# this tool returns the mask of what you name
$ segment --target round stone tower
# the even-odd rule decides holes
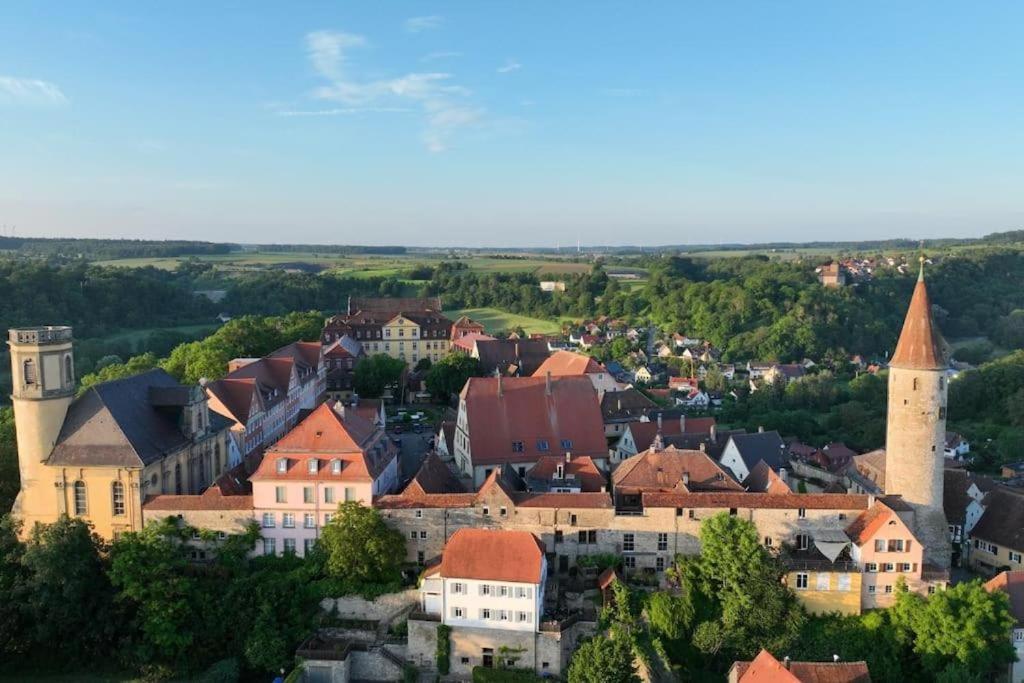
[[[72,328],[64,326],[9,329],[9,345],[12,373],[12,400],[16,430],[21,487],[12,512],[25,522],[24,533],[28,531],[35,521],[51,522],[57,517],[58,497],[54,491],[55,482],[52,475],[48,476],[45,463],[54,447],[75,392]]]
[[[885,488],[886,494],[898,494],[914,511],[914,531],[925,548],[927,559],[943,568],[950,565],[950,544],[943,506],[944,452],[946,424],[947,388],[947,363],[944,358],[941,338],[932,320],[930,300],[924,283],[923,257],[921,269],[897,346],[889,364]]]

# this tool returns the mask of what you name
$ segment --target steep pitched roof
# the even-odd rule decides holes
[[[985,589],[991,592],[999,590],[1007,594],[1010,604],[1010,612],[1016,620],[1016,628],[1024,628],[1024,570],[1014,570],[1012,571],[1003,571],[984,584]]]
[[[162,369],[154,369],[134,376],[95,385],[73,401],[69,407],[59,435],[47,461],[49,465],[142,467],[186,446],[190,441],[178,426],[182,403],[177,400],[168,403],[167,399],[172,393],[177,396],[184,387]]]
[[[897,345],[889,364],[891,367],[922,370],[939,370],[947,367],[942,350],[941,336],[932,319],[931,304],[924,280],[922,263],[921,272],[914,290]]]
[[[533,462],[545,455],[568,452],[595,457],[604,457],[608,452],[595,388],[588,377],[568,376],[550,379],[550,394],[547,377],[469,378],[460,395],[466,406],[470,447],[474,465],[513,462]],[[548,449],[542,448],[545,441]]]
[[[440,575],[447,578],[505,581],[536,584],[541,581],[544,562],[545,545],[532,534],[524,531],[515,531],[463,528],[458,530],[450,537],[443,550]]]
[[[444,463],[436,453],[430,452],[425,458],[419,469],[407,487],[405,493],[412,496],[417,496],[433,494],[466,493],[465,489],[448,466]]]
[[[691,418],[684,415],[676,417],[662,417],[660,429],[663,438],[685,435],[698,435],[709,434],[716,421],[714,417],[697,417]],[[650,421],[634,421],[629,423],[628,427],[638,452],[650,448],[659,429],[658,420],[652,413]]]
[[[558,466],[562,465],[564,473],[563,477],[560,481],[574,480],[579,484],[581,492],[600,492],[606,485],[605,478],[589,456],[574,456],[568,460],[562,456],[550,455],[540,457],[527,474],[527,479],[534,481],[550,481],[556,479]]]
[[[1024,495],[1008,488],[999,487],[990,492],[985,499],[985,511],[969,535],[1018,551],[1024,550]]]
[[[732,435],[730,439],[737,449],[748,470],[752,469],[759,461],[763,461],[773,469],[777,471],[787,465],[785,445],[778,432],[771,431],[737,434]]]
[[[966,510],[972,499],[968,493],[972,483],[970,473],[965,470],[946,468],[943,473],[943,507],[947,521],[951,524],[964,525],[966,518]]]
[[[743,491],[742,487],[704,452],[691,450],[678,450],[672,446],[660,451],[650,449],[626,459],[612,473],[613,490],[617,493],[656,492],[728,491]]]
[[[490,340],[478,340],[475,345],[477,355],[480,362],[481,370],[486,374],[492,374],[497,370],[503,373],[507,372],[507,368],[513,365],[518,368],[520,376],[526,377],[532,375],[548,357],[548,352],[547,342],[540,340],[518,339],[494,339]]]
[[[549,372],[554,376],[580,375],[602,373],[606,372],[605,367],[589,356],[568,351],[559,350],[550,355],[532,374],[536,376],[543,377]]]
[[[743,483],[743,487],[752,492],[760,492],[774,494],[788,494],[793,492],[788,485],[763,461],[759,461],[757,465],[751,470]]]
[[[633,417],[639,417],[657,408],[657,404],[635,388],[630,388],[618,391],[607,391],[602,395],[601,404],[601,409],[604,420],[623,419]]]

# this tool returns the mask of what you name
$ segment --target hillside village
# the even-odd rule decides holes
[[[708,520],[725,517],[753,524],[760,547],[783,566],[782,583],[809,614],[858,615],[894,605],[903,590],[929,597],[978,575],[990,580],[987,589],[1008,593],[1018,627],[1024,623],[1024,467],[1008,465],[1000,478],[970,472],[971,443],[947,428],[947,391],[958,375],[932,317],[923,264],[897,345],[890,358],[794,359],[784,363],[724,359],[707,340],[605,317],[581,322],[557,337],[522,334],[493,335],[467,316],[451,321],[436,298],[351,298],[344,313],[327,319],[319,340],[296,340],[261,358],[234,358],[223,378],[187,387],[160,369],[92,386],[76,397],[73,330],[62,326],[11,329],[9,335],[21,486],[13,511],[25,533],[66,516],[85,520],[107,542],[168,522],[191,532],[184,542],[197,565],[215,558],[223,544],[257,530],[251,554],[308,557],[347,503],[369,508],[404,540],[405,600],[388,618],[403,617],[405,638],[364,640],[339,628],[312,631],[297,651],[311,680],[397,680],[409,670],[466,680],[481,668],[510,667],[544,677],[566,677],[575,652],[604,630],[601,607],[614,606],[619,585],[646,592],[678,590],[679,558],[699,557]],[[888,378],[885,448],[858,452],[839,440],[815,446],[773,429],[744,429],[720,422],[722,406],[758,392],[770,392],[826,369]],[[803,662],[763,649],[755,658],[732,665],[727,680],[870,681],[866,662]],[[427,369],[451,356],[472,359],[477,370],[448,402],[430,404]],[[359,364],[381,354],[405,364],[380,398],[362,397],[354,388]],[[843,263],[821,269],[822,286],[835,287],[870,276],[870,264]],[[408,420],[420,405],[437,417],[434,422]],[[1004,635],[1022,653],[1022,628]],[[1006,672],[1015,681],[1024,679],[1019,662]],[[656,666],[645,665],[645,678],[661,681]]]

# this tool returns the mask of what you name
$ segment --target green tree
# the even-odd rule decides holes
[[[0,595],[4,596],[0,603],[0,661],[22,654],[28,645],[27,633],[31,626],[26,622],[26,611],[24,603],[26,574],[22,562],[24,547],[17,537],[21,525],[9,515],[4,515],[0,520]]]
[[[32,531],[24,552],[23,563],[27,572],[25,583],[27,612],[34,628],[32,636],[37,648],[44,648],[50,652],[58,646],[65,662],[81,665],[94,660],[108,652],[123,623],[115,609],[114,591],[107,576],[104,560],[106,549],[102,540],[84,520],[64,516],[50,525],[37,525]]]
[[[460,393],[468,378],[481,375],[479,360],[468,355],[460,353],[452,353],[442,359],[432,366],[426,377],[426,386],[434,398],[447,400],[452,394]]]
[[[356,365],[353,378],[353,387],[360,396],[368,398],[376,398],[382,396],[387,386],[395,384],[399,381],[406,366],[404,361],[384,354],[378,354],[361,359]]]
[[[401,534],[387,526],[378,511],[354,501],[340,503],[336,513],[325,527],[319,544],[325,556],[325,566],[327,574],[355,586],[370,584],[385,584],[399,580],[401,564],[405,556],[405,542]]]
[[[690,631],[695,615],[695,610],[693,604],[685,595],[677,596],[667,592],[659,591],[650,595],[646,608],[647,617],[651,627],[655,632],[671,640],[680,640]]]
[[[725,392],[727,385],[727,380],[717,365],[711,365],[708,369],[704,381],[704,385],[707,390],[718,392]]]
[[[9,407],[0,407],[0,510],[9,511],[12,506],[20,488],[20,480],[15,427],[13,409]]]
[[[610,638],[603,636],[597,636],[581,644],[573,655],[568,670],[568,683],[639,683],[639,678],[636,673],[632,648],[625,638]]]

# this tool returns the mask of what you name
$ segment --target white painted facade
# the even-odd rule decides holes
[[[544,596],[547,568],[543,562],[540,582],[535,584],[441,576],[437,574],[424,579],[421,589],[421,600],[423,612],[440,615],[443,623],[452,627],[462,627],[496,629],[511,631],[537,632],[543,614]]]
[[[730,438],[722,454],[719,462],[721,466],[731,471],[738,481],[744,481],[750,473],[748,468],[732,438]]]

